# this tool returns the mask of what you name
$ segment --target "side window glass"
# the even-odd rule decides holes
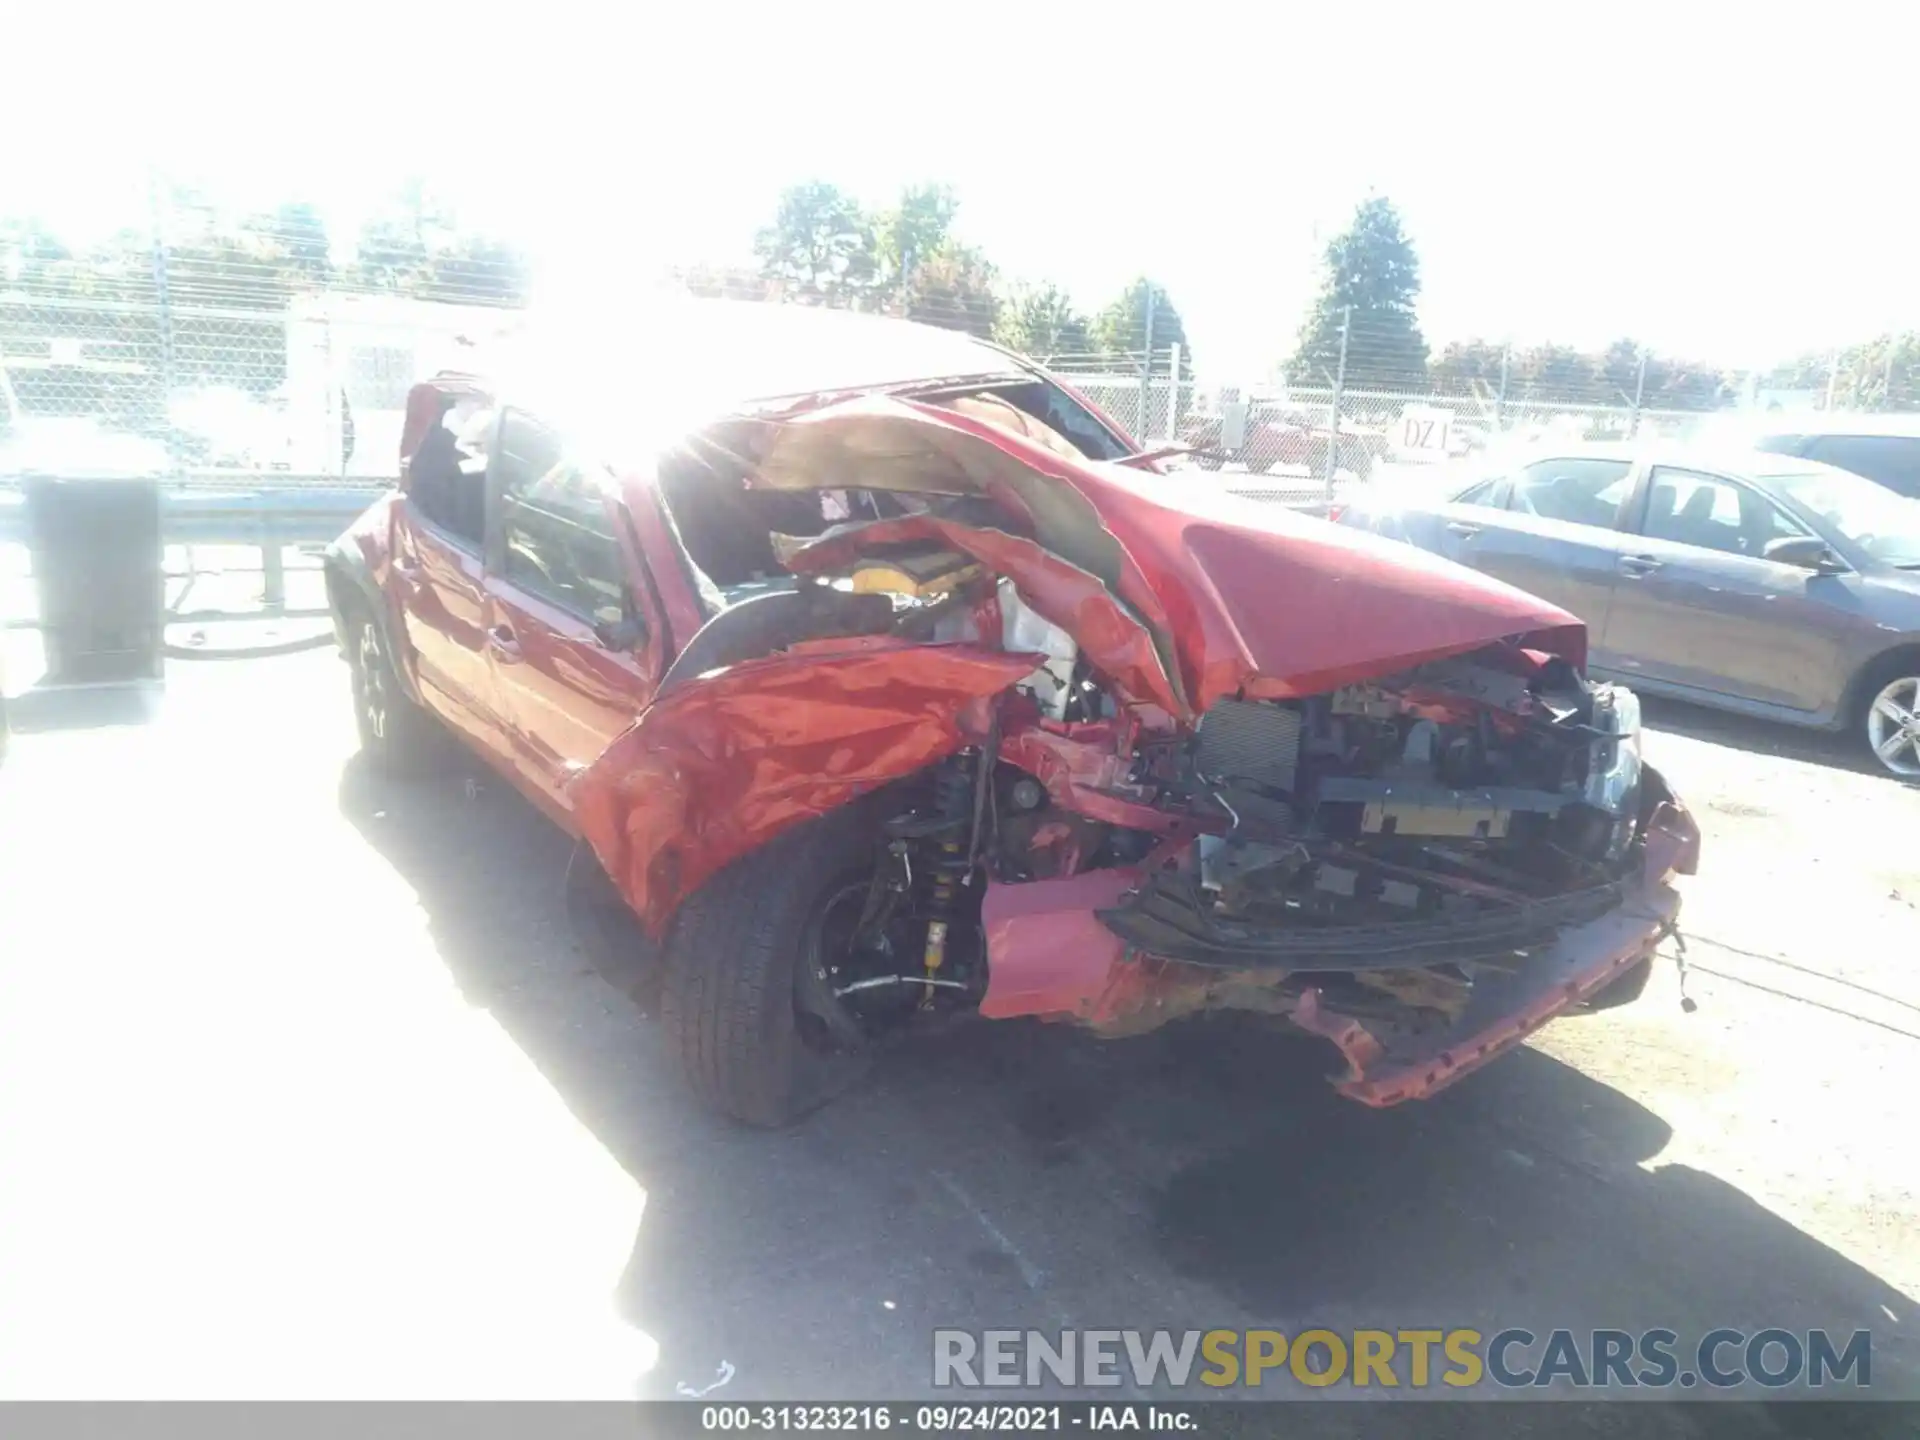
[[[1460,504],[1497,507],[1501,506],[1503,488],[1506,484],[1504,477],[1495,477],[1480,481],[1454,497],[1453,503]]]
[[[1808,535],[1807,530],[1760,493],[1725,478],[1663,467],[1654,470],[1643,531],[1648,537],[1734,555],[1763,558],[1766,545],[1774,540]]]
[[[590,623],[619,624],[628,614],[625,562],[604,502],[604,471],[567,453],[557,434],[522,413],[509,411],[502,424],[494,471],[498,481],[501,570],[504,579]]]
[[[1756,558],[1764,558],[1766,545],[1775,540],[1811,536],[1810,531],[1777,505],[1757,492],[1743,486],[1737,487],[1741,511],[1741,551]]]
[[[407,495],[424,519],[478,551],[485,535],[486,446],[497,417],[491,405],[472,397],[446,397],[441,411],[407,462]]]
[[[1525,467],[1517,477],[1507,506],[1510,510],[1568,523],[1612,529],[1621,503],[1627,496],[1632,468],[1630,461],[1605,459],[1544,460]]]
[[[1041,417],[1053,428],[1063,434],[1083,452],[1096,459],[1114,459],[1126,453],[1125,449],[1074,397],[1051,385],[1047,385],[1046,414]],[[1143,437],[1139,442],[1144,446],[1149,444]]]

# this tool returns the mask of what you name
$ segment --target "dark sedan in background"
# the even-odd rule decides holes
[[[1367,488],[1341,512],[1340,522],[1417,545],[1563,606],[1589,625],[1592,673],[1653,693],[1802,726],[1853,731],[1896,776],[1920,778],[1920,503],[1855,474],[1803,458],[1747,451],[1726,453],[1675,448],[1575,445],[1442,482]]]
[[[1753,428],[1752,449],[1814,460],[1857,473],[1908,497],[1920,498],[1920,415],[1838,415],[1820,414],[1771,419]]]

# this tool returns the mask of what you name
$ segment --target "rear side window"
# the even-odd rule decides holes
[[[508,411],[503,420],[493,466],[498,485],[500,574],[508,581],[588,622],[619,623],[624,613],[625,564],[601,490],[602,471],[567,453],[555,432],[521,412]]]
[[[1619,509],[1627,495],[1632,466],[1630,461],[1591,458],[1540,461],[1525,467],[1515,481],[1508,509],[1562,522],[1613,528]]]
[[[1890,436],[1820,436],[1801,446],[1801,456],[1848,470],[1910,497],[1920,497],[1920,437]]]
[[[420,438],[404,462],[407,494],[418,514],[450,538],[479,553],[485,530],[486,446],[496,418],[490,403],[477,396],[440,394],[425,386],[416,388],[409,400],[409,427],[420,426]]]

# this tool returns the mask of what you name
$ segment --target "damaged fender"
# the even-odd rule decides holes
[[[573,782],[571,797],[579,830],[651,935],[662,938],[680,904],[719,870],[788,829],[952,754],[984,731],[984,715],[968,711],[1033,671],[1039,657],[955,645],[931,646],[878,638],[796,646],[779,656],[740,664],[690,684],[655,703]]]

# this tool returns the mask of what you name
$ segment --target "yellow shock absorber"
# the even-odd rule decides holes
[[[954,894],[953,874],[956,866],[964,862],[964,853],[961,846],[951,841],[942,841],[942,862],[936,872],[931,891],[931,908],[935,917],[928,924],[923,961],[924,970],[929,980],[936,977],[944,962],[949,926],[947,918]],[[923,987],[921,1009],[931,1008],[937,987],[930,984]]]

